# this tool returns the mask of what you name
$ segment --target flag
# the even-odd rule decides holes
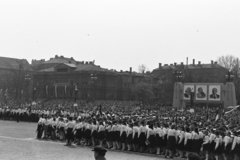
[[[46,86],[46,93],[48,96],[48,86]]]
[[[219,113],[219,109],[217,108],[216,112],[215,121],[217,121],[220,117]]]
[[[36,87],[34,87],[33,92],[33,102],[35,99]]]
[[[194,105],[194,96],[193,87],[192,90],[190,94],[190,106],[193,107]]]
[[[57,85],[55,85],[55,97],[57,97]]]
[[[75,102],[76,102],[78,94],[78,87],[76,83],[75,88]]]
[[[225,112],[225,114],[231,113],[232,112],[240,107],[239,105],[234,107],[229,111]],[[228,108],[229,108],[229,107],[228,106]]]
[[[207,105],[207,117],[206,115],[207,121],[209,121],[209,109]]]
[[[100,104],[99,108],[99,112],[102,117],[102,106]]]
[[[237,106],[230,106],[226,108],[232,109],[236,107]]]
[[[216,122],[219,118],[220,117],[218,113],[215,118],[215,120]]]

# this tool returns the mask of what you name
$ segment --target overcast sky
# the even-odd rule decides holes
[[[128,70],[130,66],[137,72],[139,64],[144,64],[151,70],[157,68],[159,63],[178,63],[182,62],[186,63],[186,56],[192,64],[193,58],[204,63],[208,63],[212,60],[216,60],[218,56],[230,54],[240,57],[240,0],[234,0],[171,0],[0,0],[0,56],[20,58],[25,58],[31,63],[32,59],[48,59],[57,55],[63,55],[67,57],[73,57],[77,60],[82,61],[90,61],[95,60],[95,63],[105,68],[121,70]]]

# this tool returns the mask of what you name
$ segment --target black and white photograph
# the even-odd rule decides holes
[[[196,94],[196,100],[207,100],[207,85],[196,85],[196,91],[195,96]]]
[[[189,100],[191,99],[191,93],[194,92],[194,85],[184,85],[184,89],[183,96],[184,98],[182,99]]]
[[[0,154],[0,160],[170,160],[240,160],[240,85],[240,0],[229,1],[225,0],[0,0]]]
[[[209,100],[214,101],[220,101],[221,99],[221,86],[219,85],[209,85]]]

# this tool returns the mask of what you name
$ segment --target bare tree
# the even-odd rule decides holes
[[[240,62],[239,58],[231,55],[225,55],[227,56],[222,56],[217,59],[217,60],[219,64],[220,65],[230,70],[231,70],[234,75],[234,78],[233,82],[235,86],[236,90],[236,95],[238,103],[239,105],[240,101]]]
[[[239,71],[240,63],[239,58],[232,55],[228,55],[224,56],[218,57],[217,61],[219,65],[220,65],[230,70],[235,71]]]
[[[148,71],[149,71],[149,70],[145,64],[142,64],[138,66],[138,69],[139,73],[144,73]]]
[[[16,59],[12,60],[14,61],[13,63],[6,61],[5,62],[6,66],[8,66],[9,70],[8,74],[8,78],[10,78],[10,83],[8,80],[8,88],[14,88],[15,96],[13,97],[18,98],[19,98],[21,93],[22,88],[23,90],[24,77],[26,73],[26,71],[28,66],[26,60],[23,59],[19,60],[20,59]]]

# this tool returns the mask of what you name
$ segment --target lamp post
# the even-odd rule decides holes
[[[31,79],[30,75],[28,74],[27,73],[24,77],[24,79],[26,86],[26,99],[28,99],[28,89],[29,83]]]
[[[97,74],[93,73],[90,75],[91,81],[92,86],[93,84],[93,89],[94,95],[93,93],[93,98],[95,101],[95,83],[97,79],[98,79]]]
[[[225,75],[227,83],[228,82],[232,82],[234,78],[234,75],[232,71],[230,69],[226,75]]]
[[[173,73],[175,77],[176,82],[181,82],[183,77],[182,71],[180,70],[175,70]]]
[[[75,99],[74,97],[75,105],[77,100],[78,94],[78,83],[75,83],[75,88],[74,90],[75,94],[74,92]]]

